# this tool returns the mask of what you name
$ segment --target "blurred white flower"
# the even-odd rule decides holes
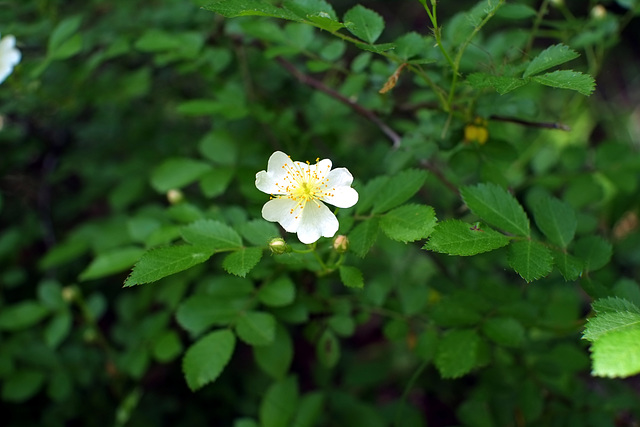
[[[265,220],[278,223],[288,232],[296,233],[301,242],[307,244],[315,242],[322,236],[332,238],[340,227],[336,217],[323,202],[342,208],[349,208],[358,202],[358,193],[350,187],[354,178],[346,168],[331,169],[333,163],[328,158],[313,164],[293,161],[284,152],[276,151],[269,158],[267,170],[256,173],[256,187],[261,191],[273,196],[264,206],[261,213]]]
[[[19,63],[21,59],[21,53],[15,46],[16,41],[14,35],[8,35],[0,39],[0,84],[11,74],[13,67]]]

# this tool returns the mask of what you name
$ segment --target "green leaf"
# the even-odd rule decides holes
[[[573,240],[577,226],[577,221],[575,212],[571,206],[565,202],[548,195],[543,195],[533,207],[533,215],[537,226],[551,242],[565,249],[569,243]]]
[[[608,334],[595,342],[591,345],[592,369],[592,374],[597,376],[610,377],[627,377],[640,373],[640,327],[635,328]]]
[[[592,341],[596,341],[605,335],[631,329],[636,329],[640,328],[640,313],[633,311],[622,311],[618,312],[610,312],[598,313],[596,316],[589,319],[582,338]]]
[[[394,208],[405,202],[420,190],[426,179],[427,175],[426,171],[414,169],[410,169],[401,172],[386,181],[376,196],[372,211],[373,214],[382,213]]]
[[[324,393],[316,391],[305,394],[300,400],[297,408],[297,412],[291,426],[294,427],[312,427],[317,426],[322,415],[325,398]]]
[[[235,172],[230,168],[225,168],[221,167],[212,170],[204,174],[200,179],[200,187],[204,195],[209,198],[217,197],[225,192]]]
[[[51,53],[58,49],[62,44],[76,33],[81,25],[82,19],[82,15],[74,15],[63,20],[53,30],[49,39],[47,48],[49,53]]]
[[[436,218],[434,209],[428,206],[413,204],[407,204],[394,209],[383,216],[380,222],[380,227],[387,236],[393,240],[405,242],[410,242],[426,238],[431,234],[436,224]]]
[[[574,244],[574,255],[584,262],[584,271],[595,271],[605,266],[610,260],[612,253],[612,247],[610,243],[598,236],[588,236],[577,240]]]
[[[364,258],[375,242],[377,238],[379,226],[379,218],[370,218],[357,225],[348,235],[350,243],[349,248],[353,252],[360,257]]]
[[[205,158],[217,164],[228,166],[234,165],[236,162],[238,154],[238,145],[231,134],[225,131],[213,131],[206,134],[200,141],[198,147],[199,151]]]
[[[510,19],[524,19],[534,17],[537,15],[537,11],[529,6],[522,4],[513,4],[505,3],[497,12],[495,16]]]
[[[554,263],[566,281],[572,281],[576,279],[581,276],[583,269],[583,264],[580,260],[569,254],[565,252],[558,250],[553,250],[552,252]]]
[[[334,334],[330,329],[326,329],[322,334],[316,345],[316,353],[318,358],[318,362],[323,366],[327,368],[333,368],[338,362],[340,358],[340,343]]]
[[[435,365],[443,378],[458,378],[469,372],[476,364],[478,350],[480,343],[480,336],[473,330],[452,330],[442,337],[438,345],[435,357]]]
[[[53,51],[48,53],[48,58],[54,60],[63,60],[71,57],[75,55],[81,51],[83,46],[83,38],[81,34],[76,34],[71,37],[63,42]]]
[[[69,310],[62,310],[54,315],[43,330],[45,343],[51,348],[57,348],[62,341],[69,335],[73,325],[73,319]]]
[[[43,372],[35,370],[25,369],[20,369],[6,378],[3,378],[2,389],[2,400],[10,402],[23,402],[34,396],[41,388],[44,382],[45,376]]]
[[[477,227],[459,220],[446,220],[437,224],[429,239],[423,248],[429,250],[440,253],[445,253],[450,255],[469,256],[498,249],[509,244],[509,238],[506,236],[488,227]]]
[[[586,96],[591,95],[595,89],[595,80],[589,75],[570,70],[561,70],[532,77],[532,80],[538,83],[555,88],[574,90]]]
[[[488,184],[479,184],[472,187],[470,186],[461,188],[461,195],[464,201],[472,212],[483,220],[490,224],[510,233],[526,237],[530,236],[529,220],[520,203],[505,189],[495,184],[490,183]]]
[[[258,291],[257,296],[258,298],[263,304],[274,307],[282,307],[291,304],[294,300],[296,291],[295,286],[291,279],[287,275],[282,275],[274,280],[266,282]]]
[[[482,330],[486,336],[497,344],[508,347],[519,347],[525,339],[525,329],[518,321],[510,317],[495,317],[487,320],[482,326]]]
[[[383,31],[385,26],[383,18],[377,13],[360,5],[356,5],[345,13],[344,18],[344,22],[346,27],[352,34],[368,43],[373,44],[379,37]]]
[[[243,16],[265,16],[298,21],[301,19],[298,16],[288,10],[276,7],[269,3],[263,0],[215,0],[202,8],[218,13],[228,18]]]
[[[125,247],[108,251],[98,255],[80,274],[78,279],[82,281],[100,278],[124,271],[128,269],[137,262],[146,250],[136,247]]]
[[[507,76],[496,76],[484,73],[473,73],[468,76],[466,82],[475,89],[494,88],[499,94],[505,94],[527,84],[527,80],[519,78]]]
[[[155,28],[150,28],[137,40],[134,45],[136,49],[145,52],[159,52],[179,48],[181,44],[181,40],[174,34]]]
[[[297,380],[291,376],[283,380],[275,382],[267,389],[260,404],[259,411],[260,427],[279,427],[288,426],[294,415],[297,407],[299,394]]]
[[[239,338],[248,344],[254,346],[270,345],[274,340],[275,335],[276,321],[272,314],[264,312],[250,311],[245,313],[241,313],[236,326],[236,332]]]
[[[244,277],[255,267],[262,257],[262,249],[257,247],[250,247],[248,248],[243,248],[232,253],[226,256],[222,265],[225,270],[229,273],[240,277]]]
[[[266,246],[272,238],[280,237],[279,231],[275,224],[261,219],[256,219],[242,224],[237,227],[238,230],[243,237],[252,244],[258,246]]]
[[[332,6],[324,0],[288,0],[284,2],[284,7],[303,20],[317,27],[330,32],[334,32],[345,26],[337,20],[337,16]]]
[[[343,265],[339,267],[339,272],[340,278],[343,284],[348,287],[355,288],[360,288],[364,287],[364,281],[362,273],[358,268],[350,266],[345,266]]]
[[[528,282],[538,279],[547,275],[551,272],[553,259],[550,250],[539,242],[528,240],[512,242],[509,248],[508,260],[509,264],[522,278]]]
[[[266,373],[275,379],[279,380],[284,378],[288,372],[293,358],[293,343],[287,329],[278,323],[276,326],[274,339],[272,343],[264,346],[253,346],[253,354],[257,365]]]
[[[206,261],[212,256],[213,250],[201,247],[188,245],[169,246],[168,247],[153,249],[145,253],[139,261],[135,265],[132,272],[125,282],[124,286],[132,286],[156,281],[162,278],[187,269]]]
[[[530,62],[523,75],[526,78],[558,65],[569,61],[578,57],[578,53],[567,46],[562,44],[557,44],[549,47],[543,51]]]
[[[197,180],[207,172],[211,170],[211,166],[204,162],[195,160],[188,158],[172,158],[165,161],[154,169],[151,174],[151,185],[157,191],[163,193],[171,189],[177,189],[185,186]]]
[[[155,359],[163,363],[169,362],[176,358],[183,350],[183,346],[179,336],[174,330],[168,330],[163,333],[154,341],[152,350]]]
[[[245,308],[249,301],[248,297],[236,296],[204,295],[197,294],[191,297],[182,302],[178,308],[176,314],[176,318],[179,324],[193,335],[198,335],[206,330],[213,325],[227,325],[233,322]]]
[[[229,330],[224,329],[212,332],[201,338],[187,350],[183,359],[182,368],[189,388],[193,391],[200,389],[205,385],[216,380],[230,360],[235,347],[236,340],[234,334]]]
[[[593,309],[598,313],[617,312],[626,311],[638,314],[640,314],[640,308],[630,301],[623,298],[615,297],[606,297],[608,298],[599,299],[595,301],[592,305]]]
[[[14,331],[30,327],[41,321],[49,312],[47,308],[39,302],[30,300],[24,300],[12,305],[3,305],[2,309],[0,312],[0,330],[5,330]]]
[[[221,222],[208,219],[202,219],[181,228],[181,234],[184,240],[194,245],[205,247],[215,252],[229,251],[238,249],[242,247],[242,240],[239,234],[232,228]]]

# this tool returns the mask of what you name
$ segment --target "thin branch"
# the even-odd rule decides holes
[[[435,176],[449,189],[456,194],[460,194],[456,186],[444,176],[444,174],[432,163],[426,160],[422,160],[420,163],[421,166],[431,172]]]
[[[535,122],[516,118],[493,115],[489,117],[490,120],[494,120],[515,123],[526,126],[550,129],[554,129],[566,131],[570,131],[571,130],[570,126],[561,123],[553,122]]]
[[[380,130],[392,141],[394,150],[401,146],[401,137],[392,129],[388,126],[378,117],[371,111],[365,108],[341,94],[335,90],[327,86],[320,81],[300,71],[292,64],[280,57],[276,57],[277,61],[291,74],[302,83],[326,94],[348,106],[356,112],[370,121],[377,125]]]

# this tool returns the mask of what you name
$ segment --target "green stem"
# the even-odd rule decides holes
[[[418,368],[414,373],[407,384],[400,400],[400,405],[397,410],[396,414],[396,418],[394,424],[397,427],[401,426],[402,412],[404,405],[403,405],[406,400],[409,393],[413,387],[415,383],[429,363],[428,361],[423,361]]]
[[[533,45],[534,39],[535,39],[540,25],[544,16],[547,13],[548,9],[549,0],[544,0],[539,9],[535,20],[532,28],[530,34],[528,41],[523,53],[525,59],[530,51]]]

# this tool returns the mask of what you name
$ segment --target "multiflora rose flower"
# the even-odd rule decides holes
[[[333,237],[339,228],[338,219],[323,202],[342,208],[350,208],[358,202],[358,193],[351,186],[354,176],[345,168],[331,169],[332,163],[330,159],[316,160],[315,164],[293,161],[284,152],[276,151],[269,157],[267,170],[256,173],[256,186],[259,190],[273,196],[262,208],[262,215],[265,220],[279,223],[287,232],[296,233],[301,242],[307,244],[313,243],[321,237]]]
[[[13,67],[19,63],[21,59],[21,53],[15,46],[15,37],[11,35],[8,35],[0,40],[0,84],[11,74]]]

